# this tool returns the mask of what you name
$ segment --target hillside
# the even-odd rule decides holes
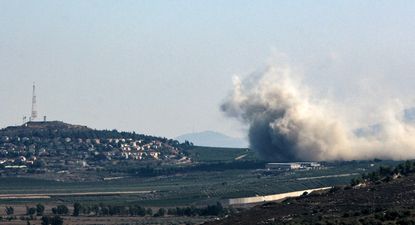
[[[11,126],[1,130],[0,131],[3,135],[4,134],[8,133],[12,135],[16,135],[20,132],[24,132],[38,130],[38,131],[55,130],[74,130],[85,131],[92,130],[92,129],[87,127],[87,126],[74,125],[65,123],[60,121],[51,121],[47,122],[28,122],[24,124],[21,126]]]
[[[64,173],[61,177],[67,173],[79,173],[91,171],[95,171],[100,168],[108,168],[115,165],[129,163],[135,163],[144,166],[154,163],[162,162],[166,164],[181,164],[191,162],[191,159],[187,157],[187,150],[191,147],[191,143],[180,143],[176,140],[127,132],[120,132],[116,130],[95,130],[85,126],[73,125],[57,121],[49,122],[29,122],[21,126],[8,127],[0,130],[0,175],[33,174],[48,174],[56,172]],[[91,173],[94,177],[97,173]]]
[[[248,160],[252,161],[256,161],[261,160],[253,150],[246,148],[231,148],[209,147],[195,146],[188,151],[190,157],[196,161],[203,162],[221,162],[244,161]]]
[[[268,203],[231,216],[220,221],[206,223],[206,225],[221,225],[230,224],[234,225],[277,224],[321,224],[319,225],[339,224],[415,224],[415,178],[414,169],[415,163],[408,162],[393,169],[381,168],[378,172],[374,172],[364,176],[358,183],[354,183],[355,186],[336,187],[328,191],[317,193],[313,193],[296,198],[289,199],[281,203]]]
[[[248,143],[244,139],[240,138],[231,137],[218,132],[212,131],[202,131],[204,132],[191,133],[182,135],[176,138],[178,140],[182,142],[186,141],[186,140],[191,142],[199,146],[215,147],[236,148],[246,148],[248,147]]]

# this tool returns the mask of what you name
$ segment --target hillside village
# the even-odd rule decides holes
[[[80,168],[89,169],[95,169],[108,164],[116,164],[120,162],[159,162],[171,164],[184,164],[192,162],[185,151],[193,145],[188,142],[182,143],[169,139],[149,136],[126,132],[119,132],[115,130],[109,131],[101,131],[95,130],[82,126],[78,126],[54,121],[56,122],[28,122],[21,126],[11,127],[0,130],[0,168],[3,175],[11,172],[18,173],[40,173],[50,171],[58,172],[63,171],[79,170]]]

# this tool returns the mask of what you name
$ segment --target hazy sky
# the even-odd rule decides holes
[[[21,123],[23,115],[29,115],[31,106],[31,85],[34,80],[38,88],[38,110],[40,115],[47,115],[50,120],[60,120],[71,123],[87,125],[93,128],[116,129],[170,137],[193,131],[214,130],[235,136],[243,136],[242,127],[235,122],[224,117],[218,108],[232,87],[232,76],[236,74],[243,76],[263,67],[278,55],[282,55],[303,74],[306,81],[319,92],[330,95],[349,103],[369,92],[369,86],[374,99],[382,97],[379,93],[392,97],[402,97],[411,102],[415,93],[415,1],[364,1],[360,0],[294,1],[189,1],[144,1],[100,0],[36,1],[0,0],[0,127]]]

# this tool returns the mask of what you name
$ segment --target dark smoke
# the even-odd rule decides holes
[[[381,114],[383,119],[382,124],[377,132],[364,135],[357,135],[354,128],[350,127],[351,122],[357,122],[352,119],[342,115],[339,108],[325,99],[316,100],[309,89],[296,79],[289,68],[270,67],[262,73],[253,75],[242,81],[237,76],[234,80],[234,90],[221,107],[222,111],[228,116],[239,119],[243,123],[248,125],[248,135],[251,148],[257,151],[264,159],[279,161],[316,160],[357,159],[383,158],[394,159],[415,158],[415,131],[413,126],[402,121],[398,107],[385,107]]]

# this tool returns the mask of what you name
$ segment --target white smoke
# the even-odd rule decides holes
[[[282,161],[301,160],[343,160],[380,158],[387,159],[404,159],[415,158],[415,127],[404,120],[403,115],[405,107],[396,100],[392,103],[378,107],[379,111],[364,111],[360,118],[365,118],[364,114],[376,114],[380,120],[378,124],[359,129],[351,126],[359,123],[354,117],[343,112],[344,106],[340,106],[326,98],[317,98],[309,88],[303,84],[297,76],[287,67],[270,66],[262,73],[253,75],[244,80],[234,77],[234,90],[221,107],[225,114],[238,119],[249,126],[248,136],[251,148],[258,151],[265,159]]]

